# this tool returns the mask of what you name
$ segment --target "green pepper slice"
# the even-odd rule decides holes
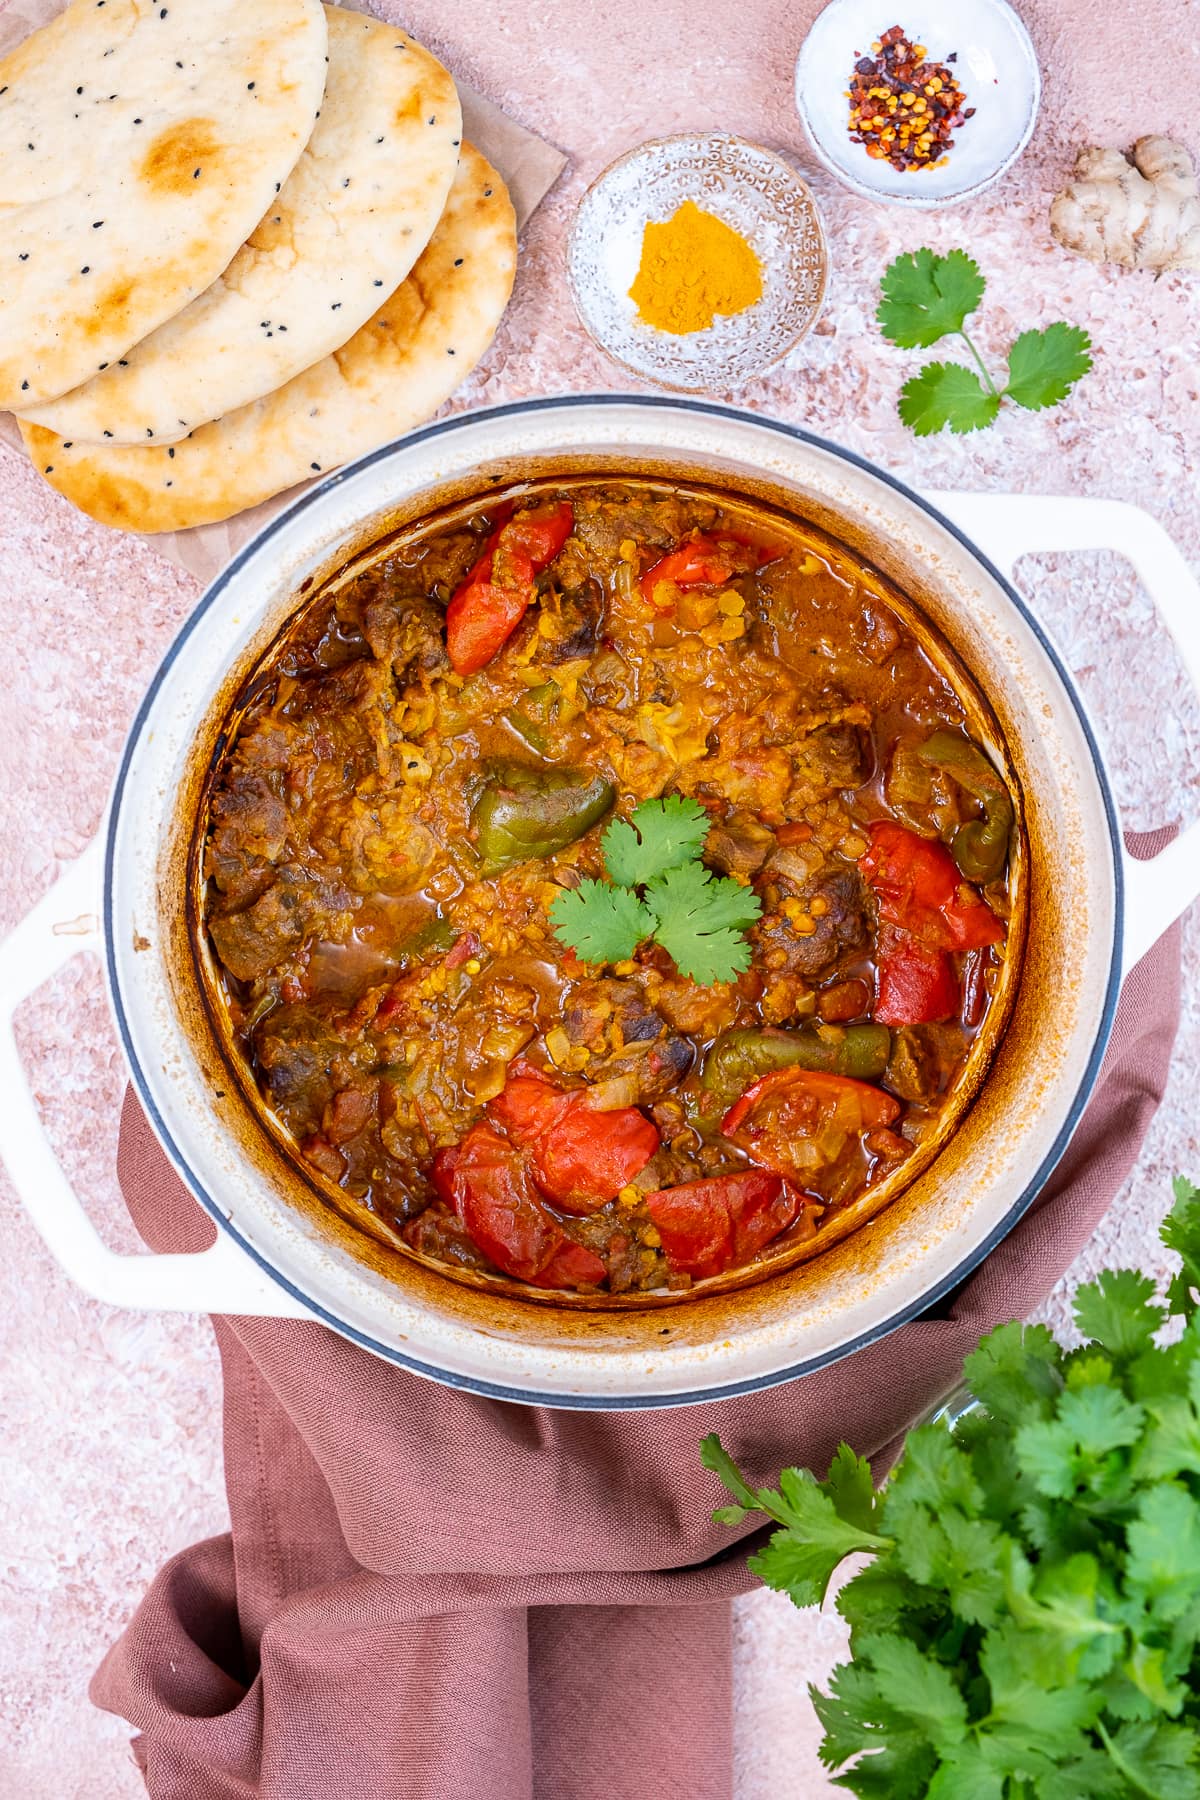
[[[588,771],[559,766],[544,767],[503,760],[490,766],[488,779],[473,808],[472,823],[476,830],[481,875],[495,875],[525,860],[548,857],[575,841],[610,811],[617,797],[613,782]]]
[[[561,693],[558,682],[550,680],[530,690],[519,703],[504,713],[504,721],[536,754],[545,755],[548,747],[548,729],[553,721],[555,705]]]
[[[1014,818],[1014,804],[1005,783],[988,758],[972,741],[949,730],[938,730],[916,752],[921,763],[942,769],[983,806],[983,818],[960,825],[949,848],[964,879],[981,885],[997,880],[1004,870]]]
[[[891,1033],[884,1025],[856,1024],[820,1032],[812,1027],[790,1030],[774,1028],[734,1028],[721,1033],[707,1052],[701,1074],[701,1084],[724,1108],[760,1077],[779,1069],[793,1067],[871,1081],[883,1073],[891,1051]]]

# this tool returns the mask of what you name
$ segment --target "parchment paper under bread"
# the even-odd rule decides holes
[[[511,196],[520,231],[567,164],[563,153],[514,121],[489,100],[456,79],[463,112],[464,137],[475,145],[503,175]],[[304,490],[297,487],[229,520],[184,531],[156,535],[151,541],[167,558],[207,583],[266,522]],[[0,8],[0,57],[62,10],[59,0],[12,0]],[[11,414],[0,414],[0,441],[24,457],[20,435]],[[353,10],[383,16],[384,7],[339,0]],[[446,58],[453,74],[453,53]]]

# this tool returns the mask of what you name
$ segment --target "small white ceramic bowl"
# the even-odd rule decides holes
[[[1028,30],[1005,0],[910,0],[890,10],[886,0],[831,0],[815,21],[802,46],[796,63],[795,88],[797,109],[815,154],[830,172],[853,190],[886,203],[929,208],[964,200],[988,188],[1016,160],[1032,134],[1040,102],[1042,78]],[[888,162],[869,158],[865,147],[849,137],[847,91],[856,60],[873,54],[871,44],[896,22],[902,25],[909,40],[926,46],[929,62],[944,62],[948,54],[958,52],[953,66],[975,115],[956,130],[948,162],[937,169],[897,171]]]
[[[581,322],[596,343],[626,370],[680,392],[730,392],[785,358],[815,323],[825,294],[829,256],[813,196],[797,172],[778,155],[737,137],[716,133],[680,135],[646,142],[608,166],[581,200],[567,251],[568,276]],[[745,238],[760,259],[764,290],[761,300],[740,314],[716,317],[711,328],[681,336],[644,324],[628,292],[638,272],[645,224],[669,219],[687,199],[731,226]]]

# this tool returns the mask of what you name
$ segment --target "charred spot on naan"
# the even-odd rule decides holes
[[[152,140],[138,170],[139,178],[150,191],[163,196],[178,196],[197,185],[223,161],[227,147],[214,121],[201,117],[194,117],[170,126]]]

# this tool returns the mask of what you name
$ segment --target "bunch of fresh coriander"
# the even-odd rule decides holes
[[[1006,398],[1032,411],[1058,404],[1092,365],[1090,336],[1083,329],[1060,322],[1018,335],[1009,352],[1007,383],[998,388],[965,328],[966,320],[980,305],[986,283],[975,261],[959,249],[942,256],[926,248],[896,258],[884,273],[877,319],[884,336],[901,348],[927,348],[948,336],[960,336],[976,366],[974,370],[956,362],[930,362],[904,384],[899,401],[900,418],[919,436],[935,433],[948,424],[953,433],[964,434],[992,424]]]
[[[701,984],[732,980],[749,966],[752,951],[744,933],[758,919],[762,906],[753,891],[730,877],[715,877],[700,861],[711,821],[703,806],[691,798],[672,796],[641,802],[628,820],[613,820],[600,839],[609,881],[584,879],[576,889],[562,892],[551,906],[550,919],[558,937],[587,963],[619,962],[630,958],[640,943],[651,936],[671,954],[681,974]]]
[[[1043,1326],[1004,1325],[987,1336],[966,1363],[967,1381],[985,1410],[913,1430],[892,1478],[876,1493],[868,1463],[842,1444],[823,1483],[806,1470],[785,1470],[777,1490],[751,1491],[714,1435],[704,1441],[703,1457],[738,1500],[714,1516],[731,1525],[760,1510],[780,1525],[749,1566],[801,1606],[819,1602],[843,1558],[864,1551],[875,1559],[841,1589],[835,1604],[850,1624],[852,1661],[835,1670],[829,1694],[811,1690],[825,1734],[820,1754],[842,1787],[867,1800],[1195,1800],[1200,1788],[1200,1189],[1181,1179],[1161,1236],[1183,1262],[1161,1307],[1149,1278],[1132,1271],[1109,1272],[1077,1291],[1075,1317],[1087,1344],[1065,1353]],[[1184,1322],[1176,1342],[1157,1345],[1169,1312]]]

